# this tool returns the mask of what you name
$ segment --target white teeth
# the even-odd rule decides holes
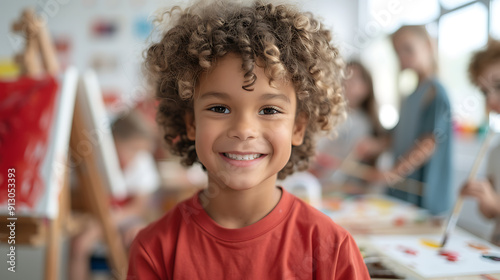
[[[260,154],[247,154],[243,155],[237,154],[224,153],[225,156],[231,159],[236,160],[252,160],[260,157],[262,155]]]

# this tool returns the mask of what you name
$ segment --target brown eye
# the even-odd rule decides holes
[[[260,113],[258,114],[264,115],[268,115],[277,114],[281,112],[276,109],[271,107],[267,107],[269,108],[264,108],[258,112]]]
[[[223,106],[212,106],[214,107],[210,107],[209,110],[215,112],[215,113],[228,114],[230,113],[229,109]]]

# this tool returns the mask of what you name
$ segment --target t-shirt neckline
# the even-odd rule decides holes
[[[189,201],[195,209],[202,209],[194,217],[195,223],[203,229],[208,234],[223,241],[232,242],[244,242],[258,237],[270,231],[283,221],[287,216],[292,208],[294,201],[294,197],[282,187],[278,187],[283,191],[279,202],[267,215],[258,221],[242,228],[234,229],[225,228],[216,223],[206,212],[199,201],[199,192],[195,195],[195,199],[190,199]]]

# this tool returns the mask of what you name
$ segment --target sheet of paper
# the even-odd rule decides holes
[[[442,235],[415,235],[375,236],[371,237],[369,242],[379,253],[388,258],[389,261],[403,266],[409,269],[424,278],[446,277],[468,275],[475,275],[491,273],[500,273],[500,261],[495,261],[489,258],[482,257],[486,255],[500,256],[500,248],[495,246],[468,233],[458,230],[451,235],[445,248],[436,248],[431,245],[433,243],[440,243]]]

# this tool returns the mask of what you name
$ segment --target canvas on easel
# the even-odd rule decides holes
[[[49,38],[45,23],[40,20],[32,10],[26,10],[19,21],[14,24],[14,29],[23,33],[26,40],[26,48],[17,58],[21,71],[21,77],[15,81],[0,81],[0,167],[2,171],[9,170],[9,174],[2,172],[0,176],[0,218],[4,221],[11,221],[15,223],[15,244],[45,245],[44,272],[40,279],[58,279],[60,258],[59,251],[62,234],[62,225],[67,222],[70,209],[68,169],[75,168],[84,187],[83,193],[87,201],[91,201],[94,212],[102,226],[110,253],[111,267],[115,276],[120,277],[127,267],[126,253],[117,230],[112,224],[109,215],[108,192],[118,197],[124,194],[117,161],[113,142],[109,133],[99,136],[94,148],[88,153],[80,155],[81,161],[77,165],[67,159],[70,154],[74,156],[83,143],[88,140],[80,133],[89,132],[100,127],[96,124],[104,120],[102,112],[104,107],[99,107],[100,95],[96,79],[83,78],[78,91],[78,74],[76,69],[69,67],[62,77],[62,86],[58,84],[58,68],[54,49]],[[0,242],[8,243],[13,231],[5,227],[0,229]]]
[[[27,216],[54,219],[58,215],[59,193],[63,185],[67,156],[78,74],[76,68],[69,68],[63,76],[63,83],[60,89],[55,79],[49,76],[42,79],[34,79],[25,77],[15,82],[0,82],[0,88],[4,94],[1,98],[3,110],[0,116],[0,121],[5,128],[0,135],[1,139],[0,149],[2,156],[0,160],[0,168],[4,170],[15,169],[15,185],[14,208],[14,216]],[[0,213],[9,215],[8,206],[8,195],[1,195],[0,200]],[[3,176],[0,180],[1,191],[6,194],[8,187]]]
[[[122,172],[119,166],[118,158],[112,136],[110,125],[110,119],[106,112],[97,76],[93,70],[87,70],[80,77],[76,102],[76,106],[82,110],[82,124],[86,128],[82,131],[79,131],[80,138],[80,142],[73,146],[73,162],[78,163],[81,159],[92,152],[95,156],[95,163],[100,171],[100,176],[102,177],[105,190],[110,193],[113,197],[120,199],[124,198],[128,194]]]
[[[81,192],[86,203],[102,226],[105,241],[108,246],[111,267],[116,278],[120,277],[126,270],[127,264],[126,252],[119,235],[110,218],[110,196],[121,198],[126,195],[125,182],[119,166],[116,152],[104,106],[102,96],[98,84],[97,77],[91,71],[87,71],[80,79],[75,106],[71,136],[71,157],[70,164],[77,172],[78,180],[82,188]]]

